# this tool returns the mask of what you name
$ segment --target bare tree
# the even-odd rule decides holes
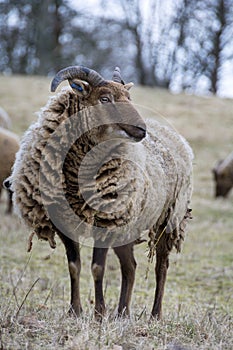
[[[218,0],[215,11],[216,12],[216,16],[219,22],[218,27],[215,32],[212,39],[213,45],[211,52],[210,50],[210,55],[212,55],[214,59],[213,66],[210,76],[210,80],[211,84],[210,90],[214,93],[217,93],[218,89],[218,81],[220,80],[220,76],[219,76],[222,64],[223,59],[222,55],[223,45],[223,39],[227,25],[226,17],[227,15],[228,10],[224,0]]]
[[[20,3],[15,0],[6,0],[0,3],[0,47],[1,51],[0,64],[1,71],[9,71],[14,73],[47,74],[56,70],[67,64],[67,61],[72,62],[75,56],[72,47],[68,50],[63,50],[64,43],[61,40],[69,34],[72,43],[73,36],[78,36],[79,32],[72,33],[71,22],[73,17],[77,16],[77,12],[71,9],[67,1],[63,0],[50,0],[46,1],[34,0],[30,2],[23,0]]]
[[[171,85],[175,84],[175,80],[179,75],[179,79],[180,88],[197,92],[201,85],[207,91],[214,93],[218,93],[218,87],[219,83],[222,78],[221,74],[223,65],[229,58],[224,52],[227,46],[233,54],[233,45],[229,44],[229,35],[233,30],[233,12],[229,0],[207,0],[204,2],[201,0],[183,0],[182,7],[178,21],[174,20],[173,24],[177,23],[179,29],[173,59],[176,61],[174,65],[175,69],[173,78],[171,80]],[[175,70],[178,73],[174,75]]]
[[[51,74],[68,64],[80,64],[89,65],[109,77],[115,65],[122,66],[126,79],[145,85],[157,85],[172,89],[218,93],[223,77],[223,69],[228,63],[233,61],[233,13],[232,0],[144,0],[99,0],[99,11],[90,6],[89,8],[77,2],[74,9],[68,0],[29,1],[3,0],[0,4],[0,70],[4,72],[35,74]]]
[[[123,10],[125,16],[123,25],[130,33],[136,49],[135,52],[135,67],[138,73],[138,80],[140,84],[145,85],[156,85],[155,69],[154,44],[153,30],[155,25],[154,18],[156,11],[156,1],[150,1],[149,6],[151,7],[147,13],[143,13],[143,5],[141,1],[137,0],[120,0],[120,4]]]

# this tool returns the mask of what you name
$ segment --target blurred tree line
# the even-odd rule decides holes
[[[232,0],[114,0],[99,0],[99,4],[88,7],[88,0],[86,3],[68,0],[20,0],[0,0],[0,71],[6,74],[36,74],[45,75],[52,74],[67,65],[80,64],[94,68],[110,79],[113,68],[118,64],[121,68],[125,78],[143,85],[160,86],[176,90],[187,90],[191,92],[208,92],[217,93],[221,86],[225,71],[233,66],[233,5]]]

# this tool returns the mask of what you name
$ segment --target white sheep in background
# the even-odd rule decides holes
[[[214,177],[215,183],[215,196],[217,197],[221,196],[223,197],[227,197],[231,190],[233,186],[233,153],[232,151],[224,160],[220,160],[216,165],[213,170]]]
[[[109,247],[113,248],[120,261],[122,277],[122,283],[118,310],[118,314],[129,314],[129,306],[134,282],[136,265],[133,252],[133,245],[139,241],[143,232],[150,246],[150,259],[156,253],[156,289],[152,317],[161,319],[162,311],[162,301],[170,251],[174,247],[179,251],[183,239],[186,220],[190,215],[191,179],[193,154],[187,142],[173,130],[152,120],[145,122],[130,102],[129,90],[132,84],[125,84],[117,67],[114,73],[113,81],[106,81],[96,71],[80,66],[66,68],[57,73],[52,83],[52,92],[67,78],[72,89],[63,90],[49,100],[47,105],[40,112],[38,121],[30,127],[22,140],[10,181],[16,210],[27,224],[40,239],[48,240],[53,249],[56,245],[54,238],[56,234],[60,237],[66,249],[71,282],[71,311],[78,315],[82,311],[79,289],[79,278],[81,266],[78,242],[93,237],[93,246],[92,270],[95,286],[95,313],[97,318],[105,313],[105,305],[102,286],[107,252]]]

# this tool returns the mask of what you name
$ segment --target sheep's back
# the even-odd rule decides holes
[[[147,150],[148,158],[147,166],[149,171],[151,171],[151,178],[153,182],[153,186],[149,192],[150,196],[148,199],[149,202],[153,202],[154,192],[159,190],[163,187],[161,193],[166,192],[163,194],[164,204],[160,216],[151,227],[153,239],[156,239],[161,229],[165,224],[170,248],[175,244],[178,251],[180,248],[180,240],[184,240],[184,228],[186,224],[186,219],[190,217],[189,210],[189,204],[191,199],[192,189],[192,168],[193,154],[190,147],[185,139],[170,127],[164,126],[153,120],[147,120],[148,136],[143,142]],[[161,178],[158,183],[157,165],[158,163],[154,155],[156,153],[160,154],[162,171]]]

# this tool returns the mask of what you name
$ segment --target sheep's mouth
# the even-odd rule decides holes
[[[146,137],[146,127],[144,126],[136,126],[125,124],[119,124],[122,130],[129,138],[135,140],[133,141],[139,142]]]

